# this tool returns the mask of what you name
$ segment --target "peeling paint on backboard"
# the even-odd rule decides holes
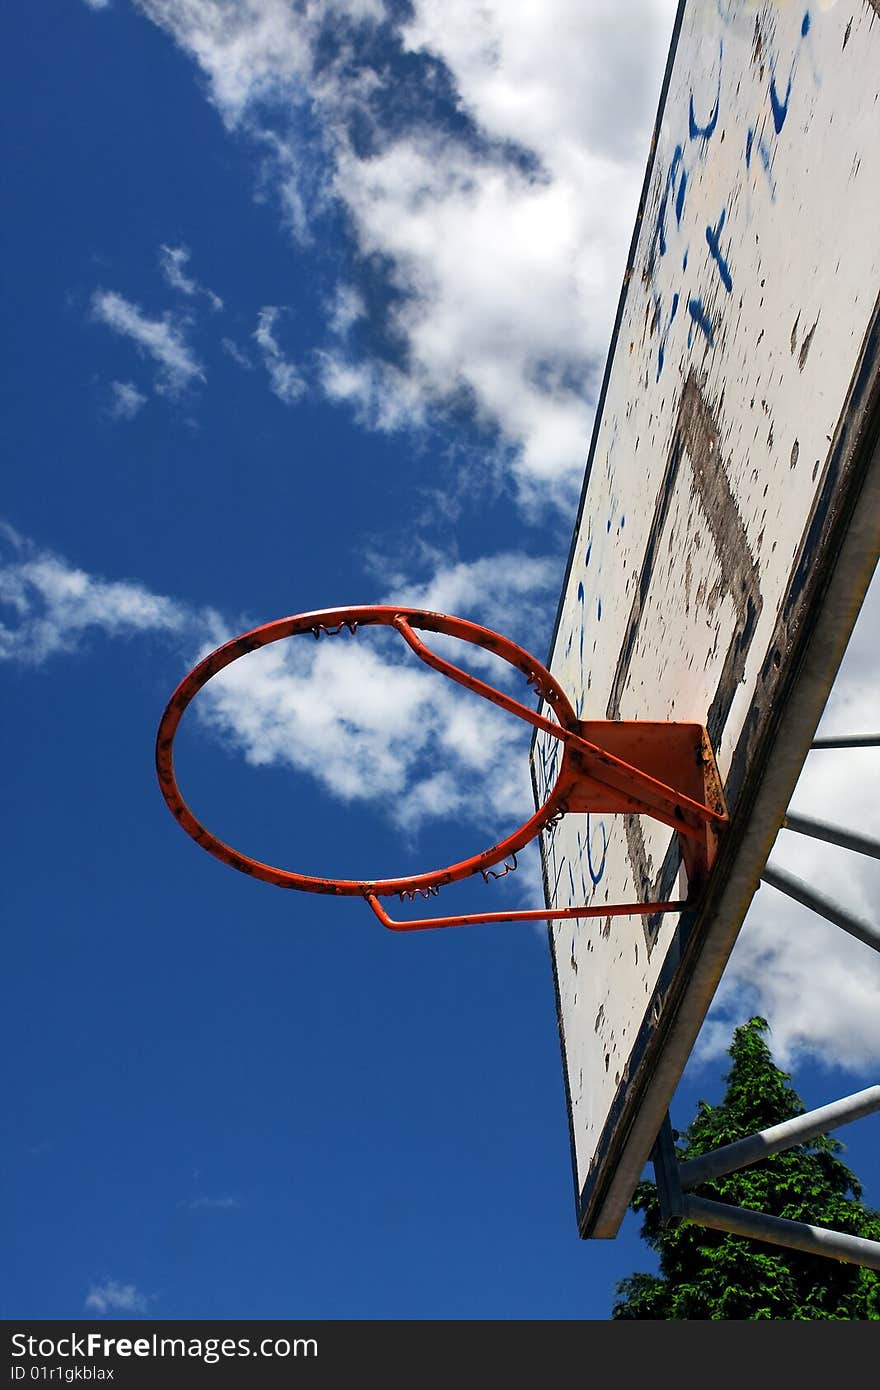
[[[707,724],[734,817],[764,764],[769,736],[819,604],[818,572],[833,564],[869,442],[855,410],[871,413],[880,265],[880,27],[870,0],[844,7],[721,1],[681,4],[643,197],[591,447],[583,497],[548,665],[585,718],[668,719]],[[555,923],[550,932],[569,1105],[580,1233],[613,1235],[628,1200],[625,1183],[602,1212],[646,1086],[646,1056],[655,1068],[672,1001],[683,995],[682,972],[695,968],[693,923],[668,917]],[[560,906],[670,896],[680,868],[668,831],[644,817],[567,816],[541,837],[547,903]],[[559,743],[539,735],[533,745],[533,776],[539,801],[556,775]]]

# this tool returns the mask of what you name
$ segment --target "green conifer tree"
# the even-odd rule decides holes
[[[880,1272],[827,1257],[812,1255],[683,1222],[677,1226],[663,1226],[655,1183],[644,1181],[635,1192],[631,1207],[643,1214],[642,1237],[659,1255],[660,1275],[637,1273],[618,1283],[612,1319],[809,1320],[880,1320]],[[833,1137],[821,1136],[694,1189],[699,1196],[880,1241],[880,1213],[861,1203],[861,1183],[836,1155],[845,1147]],[[789,1084],[791,1077],[776,1067],[765,1039],[768,1023],[757,1016],[736,1030],[729,1052],[732,1061],[723,1102],[715,1107],[699,1101],[697,1114],[675,1149],[679,1160],[695,1157],[805,1112],[802,1102]]]

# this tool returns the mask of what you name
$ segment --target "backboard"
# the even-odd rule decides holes
[[[620,1225],[738,934],[797,780],[877,560],[880,523],[880,0],[818,5],[740,0],[681,0],[592,440],[578,516],[547,666],[576,703],[578,718],[693,721],[708,726],[732,819],[700,908],[675,916],[552,922],[549,930],[569,1113],[578,1225],[582,1237],[613,1237]],[[673,898],[680,869],[674,836],[657,823],[638,816],[568,815],[541,835],[547,906]],[[560,741],[536,734],[531,770],[538,803],[556,775]]]

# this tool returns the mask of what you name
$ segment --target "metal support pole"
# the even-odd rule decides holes
[[[801,880],[785,871],[774,868],[768,864],[761,875],[762,881],[781,891],[876,950],[880,951],[880,929],[846,911],[835,902],[825,897]]]
[[[653,1158],[661,1211],[665,1224],[688,1222],[880,1271],[880,1242],[698,1197],[687,1190],[880,1110],[880,1086],[874,1086],[751,1135],[708,1154],[677,1164],[668,1113],[656,1143]],[[767,864],[761,879],[872,947],[880,951],[880,929],[854,916],[795,876]],[[880,859],[880,843],[865,836],[788,812],[782,822],[784,828]],[[814,740],[813,749],[880,746],[880,735],[859,735]]]
[[[652,1157],[660,1205],[661,1217],[664,1225],[672,1227],[677,1226],[682,1219],[684,1202],[679,1175],[679,1165],[676,1157],[670,1119],[667,1112],[655,1142]]]
[[[809,1253],[845,1261],[880,1271],[880,1242],[798,1222],[770,1216],[746,1208],[736,1207],[687,1194],[682,1197],[684,1219],[701,1225]]]
[[[852,735],[847,736],[820,738],[814,740],[811,749],[869,747],[880,746],[880,735]]]
[[[866,836],[802,816],[788,811],[783,819],[781,828],[786,829],[834,844],[874,858],[880,858],[880,842]]]
[[[681,1187],[687,1189],[745,1167],[769,1155],[789,1148],[880,1110],[880,1085],[875,1085],[859,1092],[783,1122],[724,1146],[718,1150],[681,1162],[678,1171]]]

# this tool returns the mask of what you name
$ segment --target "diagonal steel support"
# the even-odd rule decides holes
[[[766,1215],[749,1209],[732,1206],[687,1194],[683,1199],[683,1219],[708,1227],[817,1255],[829,1257],[880,1271],[880,1243],[826,1228]]]
[[[802,880],[784,870],[775,868],[768,864],[761,875],[762,881],[777,889],[876,950],[880,951],[880,928],[843,909],[837,902],[819,893]]]
[[[880,1110],[880,1084],[866,1089],[743,1138],[712,1152],[682,1162],[679,1166],[679,1176],[682,1188],[688,1189],[745,1167],[770,1155],[782,1151]]]
[[[652,1156],[663,1224],[670,1226],[688,1222],[781,1246],[880,1270],[880,1243],[839,1231],[777,1217],[693,1195],[688,1189],[742,1168],[773,1153],[782,1151],[880,1109],[880,1085],[872,1087],[739,1140],[718,1150],[681,1163],[677,1162],[668,1113],[657,1137]]]
[[[833,737],[821,737],[814,740],[811,746],[812,749],[845,748],[855,748],[880,746],[880,735],[872,734],[870,735],[856,735]]]
[[[836,845],[873,858],[880,858],[880,842],[870,837],[788,811],[783,819],[781,828],[792,831]]]

